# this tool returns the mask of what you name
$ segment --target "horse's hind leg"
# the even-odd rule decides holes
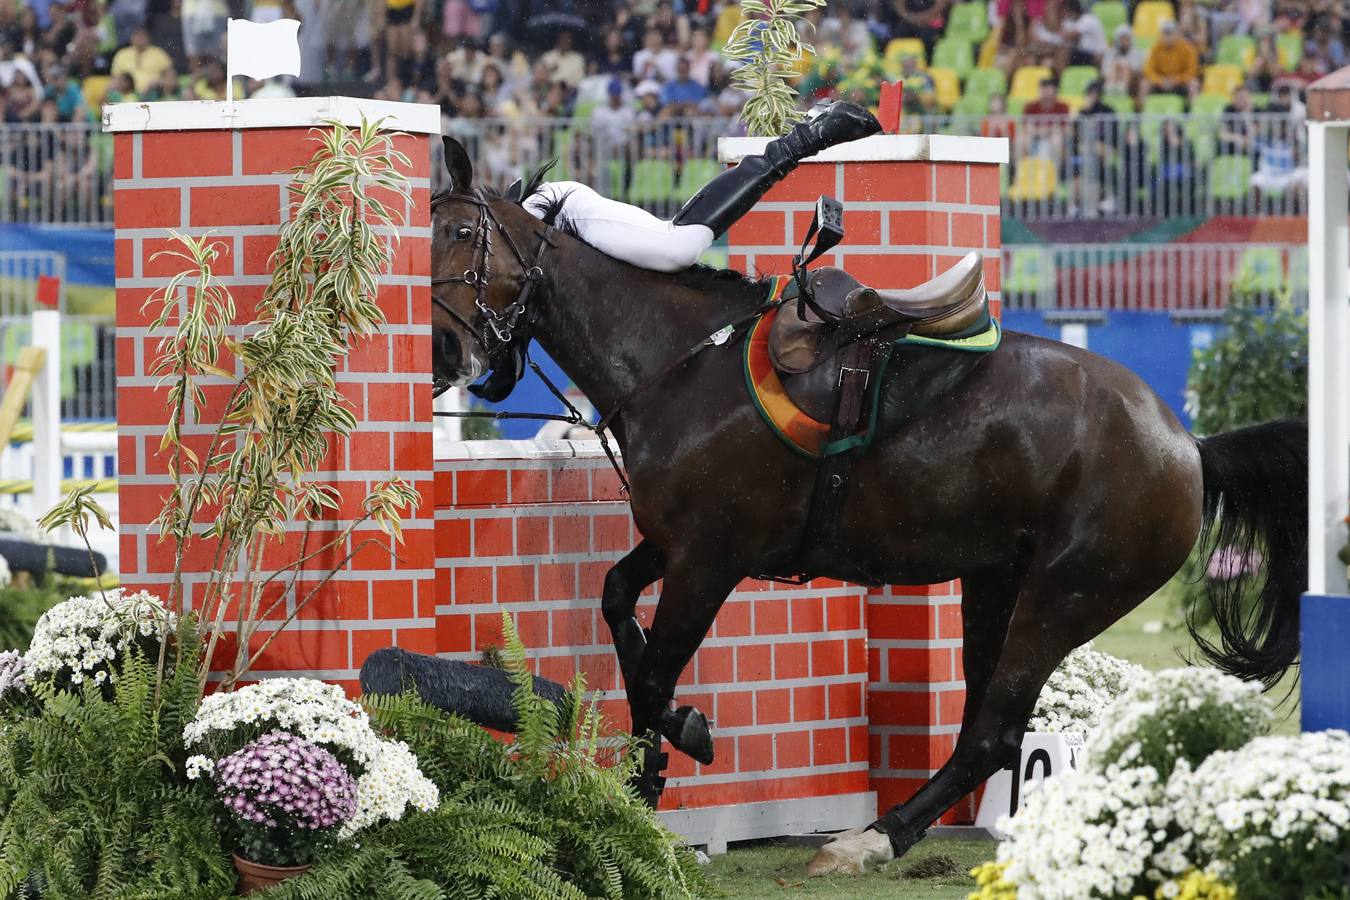
[[[868,864],[902,854],[919,840],[933,821],[1015,757],[1044,682],[1069,652],[1092,638],[1147,597],[1167,576],[1152,579],[1151,572],[1141,578],[1122,577],[1098,565],[1095,573],[1086,565],[1069,575],[1061,567],[1032,569],[1021,585],[997,662],[987,676],[987,684],[968,693],[961,732],[951,758],[910,800],[889,810],[863,833],[826,845],[808,865],[808,873],[815,875],[838,871],[859,871]]]

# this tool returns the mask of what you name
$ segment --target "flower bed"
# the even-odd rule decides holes
[[[1350,736],[1335,731],[1289,738],[1262,737],[1273,717],[1258,687],[1210,669],[1184,668],[1143,676],[1103,712],[1088,745],[1089,757],[1084,770],[1052,778],[1028,797],[1018,814],[999,823],[1009,839],[999,847],[997,861],[975,870],[979,888],[972,900],[1130,900],[1183,897],[1189,900],[1233,900],[1237,897],[1270,898],[1339,897],[1350,878]]]

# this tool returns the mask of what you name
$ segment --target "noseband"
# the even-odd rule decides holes
[[[487,355],[489,364],[495,367],[517,339],[528,339],[530,320],[528,302],[536,285],[545,278],[541,263],[546,250],[555,245],[552,240],[553,227],[549,226],[542,235],[533,263],[528,261],[518,247],[511,235],[492,213],[487,198],[480,189],[471,194],[444,194],[432,199],[432,209],[444,202],[454,201],[472,204],[480,211],[474,239],[474,266],[459,275],[432,279],[430,284],[466,284],[475,289],[475,306],[487,324],[487,330],[476,327],[432,291],[432,301],[449,315],[477,341]],[[501,310],[495,310],[486,302],[491,277],[492,235],[494,230],[499,233],[516,260],[524,275],[517,298]],[[438,385],[435,393],[440,394],[446,388]]]

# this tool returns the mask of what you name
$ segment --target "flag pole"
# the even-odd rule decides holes
[[[234,74],[232,66],[232,56],[230,45],[230,33],[232,29],[233,18],[227,18],[226,49],[227,60],[226,61],[227,74],[226,101],[234,108]]]

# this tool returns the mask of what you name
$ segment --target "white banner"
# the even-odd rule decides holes
[[[263,25],[242,19],[229,19],[227,27],[227,70],[230,77],[240,75],[260,80],[283,74],[299,76],[301,71],[301,58],[298,38],[299,20],[281,19]]]

